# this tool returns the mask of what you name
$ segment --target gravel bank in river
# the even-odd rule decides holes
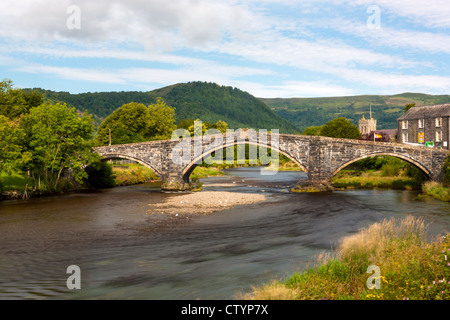
[[[147,211],[147,214],[173,214],[204,215],[223,210],[229,209],[236,205],[251,204],[267,200],[266,196],[257,194],[243,193],[204,191],[205,192],[200,192],[171,197],[163,203],[151,204],[151,209]]]

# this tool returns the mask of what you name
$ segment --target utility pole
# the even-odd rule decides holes
[[[111,146],[111,129],[109,129],[109,146]]]

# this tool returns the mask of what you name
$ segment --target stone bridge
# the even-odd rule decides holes
[[[253,130],[248,131],[240,130],[222,135],[212,135],[200,137],[194,137],[120,145],[103,146],[94,149],[106,160],[118,158],[129,159],[142,164],[152,169],[162,180],[162,191],[185,191],[190,189],[190,175],[194,169],[202,160],[224,148],[236,145],[248,145],[260,148],[267,148],[278,152],[288,157],[301,167],[308,176],[310,184],[315,185],[329,184],[331,178],[341,170],[353,162],[369,157],[384,155],[393,156],[404,160],[418,167],[433,181],[442,181],[444,163],[450,151],[403,144],[354,140],[312,136],[260,133]]]

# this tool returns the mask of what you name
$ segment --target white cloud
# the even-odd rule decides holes
[[[448,79],[431,55],[450,53],[450,37],[444,32],[406,29],[398,30],[383,24],[381,30],[368,31],[361,19],[348,19],[346,8],[361,9],[374,3],[368,0],[332,0],[337,18],[327,17],[319,12],[321,8],[332,11],[324,1],[305,0],[301,2],[281,0],[248,1],[188,0],[167,1],[159,0],[96,1],[80,0],[75,1],[81,10],[81,30],[69,30],[66,25],[67,7],[75,2],[68,0],[3,0],[0,4],[0,44],[3,56],[0,62],[19,54],[22,61],[16,58],[10,66],[19,72],[48,74],[57,78],[122,85],[132,83],[138,86],[155,83],[166,84],[197,80],[212,81],[227,85],[239,86],[255,95],[286,96],[298,96],[345,95],[356,93],[358,89],[376,90],[411,89],[422,92],[426,89],[436,93],[448,89]],[[386,1],[373,1],[382,8],[382,13],[406,18],[429,27],[446,27],[447,11],[438,0],[426,2],[406,0],[393,3]],[[300,16],[293,14],[274,14],[271,10],[282,6],[298,10]],[[85,67],[73,67],[80,60],[87,61]],[[99,58],[103,62],[102,67],[94,67]],[[54,65],[46,59],[59,61]]]

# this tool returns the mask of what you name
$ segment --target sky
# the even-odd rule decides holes
[[[433,94],[450,94],[450,3],[446,0],[402,0],[398,1],[352,0],[304,0],[300,1],[274,0],[220,0],[0,0],[0,79],[10,79],[18,88],[37,88],[74,93],[114,91],[149,91],[178,83],[205,81],[238,88],[260,98],[325,97],[376,94],[388,95],[409,92]]]

